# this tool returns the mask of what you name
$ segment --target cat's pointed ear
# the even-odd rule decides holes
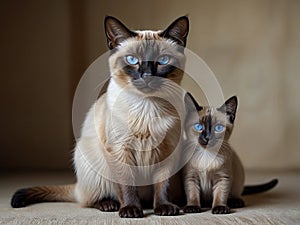
[[[137,35],[136,33],[130,30],[122,23],[117,19],[113,17],[110,16],[106,16],[104,22],[105,32],[107,39],[108,48],[111,49],[115,48],[118,45],[123,41],[130,37],[133,37]]]
[[[193,109],[192,108],[197,110],[198,112],[202,110],[203,108],[203,107],[199,105],[192,95],[191,93],[187,92],[185,95],[185,106],[188,111],[192,111],[189,109]]]
[[[171,24],[163,31],[159,34],[160,36],[165,38],[174,40],[176,42],[180,45],[184,47],[186,46],[187,34],[188,36],[189,28],[189,20],[187,16],[182,16],[177,19]]]
[[[238,100],[236,96],[233,96],[230,98],[219,108],[217,109],[220,111],[227,114],[229,117],[230,122],[233,123],[235,119],[236,113],[238,102]]]

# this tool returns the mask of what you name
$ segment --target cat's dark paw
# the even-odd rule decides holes
[[[230,208],[227,206],[216,206],[212,209],[212,213],[215,214],[229,214],[230,212]]]
[[[197,205],[188,205],[184,207],[183,212],[186,213],[200,213],[201,211],[201,207]]]
[[[163,204],[158,206],[154,209],[154,213],[157,215],[162,216],[174,216],[179,214],[179,207],[173,204]]]
[[[231,208],[241,208],[245,206],[245,204],[243,200],[244,199],[238,198],[229,198],[227,202],[227,205]]]
[[[120,206],[118,201],[114,200],[110,198],[104,198],[102,199],[93,206],[93,207],[98,209],[102,211],[109,212],[111,212],[118,211]]]
[[[143,215],[143,211],[142,209],[135,206],[126,206],[121,208],[120,208],[119,212],[119,216],[122,218],[141,218],[145,215]]]
[[[24,207],[33,203],[28,194],[28,189],[26,188],[22,189],[20,189],[15,192],[11,200],[11,206],[14,208],[19,208]]]

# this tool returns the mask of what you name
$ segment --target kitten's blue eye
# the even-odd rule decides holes
[[[126,60],[130,65],[134,65],[138,64],[139,61],[137,57],[131,55],[127,55],[129,56],[126,56]]]
[[[170,59],[170,57],[166,55],[162,55],[164,56],[160,56],[157,60],[157,62],[161,65],[165,65],[169,63]]]
[[[219,124],[215,126],[215,131],[218,132],[222,132],[223,131],[225,127],[222,125]]]
[[[198,131],[202,131],[203,129],[203,125],[199,123],[196,123],[194,126],[195,130]]]

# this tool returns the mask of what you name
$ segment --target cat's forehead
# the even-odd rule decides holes
[[[144,30],[141,31],[139,30],[134,32],[138,33],[136,34],[138,35],[134,38],[141,40],[162,40],[163,38],[159,36],[160,31]]]
[[[130,54],[134,54],[140,56],[164,54],[177,55],[179,54],[178,48],[181,48],[176,43],[171,40],[163,38],[160,36],[158,31],[138,31],[137,33],[138,35],[134,37],[126,39],[126,40],[121,43],[118,47],[118,49],[119,53]]]

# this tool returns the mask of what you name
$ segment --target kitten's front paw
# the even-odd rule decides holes
[[[119,202],[109,198],[105,198],[101,200],[94,206],[94,207],[102,211],[108,212],[112,212],[120,210],[119,209]]]
[[[212,209],[212,213],[215,214],[229,214],[230,212],[230,208],[227,206],[216,206]]]
[[[201,211],[201,207],[197,205],[188,205],[186,206],[185,206],[183,210],[185,214],[186,213],[200,213]]]
[[[160,205],[155,208],[154,211],[155,214],[161,216],[174,216],[179,214],[179,207],[173,204],[162,204],[164,205]]]
[[[143,215],[143,211],[142,209],[135,206],[126,206],[121,208],[120,208],[119,212],[119,216],[122,218],[141,218],[145,215]]]
[[[231,208],[241,208],[245,206],[245,205],[244,201],[240,198],[229,198],[227,202],[227,205]]]

